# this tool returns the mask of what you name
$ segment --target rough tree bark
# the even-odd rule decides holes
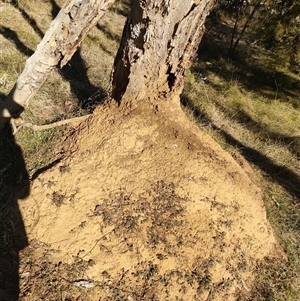
[[[130,106],[141,100],[148,99],[154,99],[161,96],[171,96],[170,94],[179,95],[182,91],[185,72],[190,66],[192,58],[196,53],[199,44],[204,33],[204,22],[212,7],[214,0],[188,0],[184,1],[172,0],[165,0],[161,1],[151,0],[133,0],[132,10],[124,28],[121,44],[114,63],[112,78],[111,98]]]
[[[115,0],[67,0],[57,16],[52,22],[49,28],[41,42],[38,46],[35,52],[26,62],[24,70],[11,91],[6,98],[0,105],[0,127],[10,119],[19,115],[29,103],[30,98],[36,94],[51,72],[58,64],[62,67],[67,63],[78,48],[87,32],[95,25],[98,20]]]

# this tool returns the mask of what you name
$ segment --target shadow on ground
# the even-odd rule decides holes
[[[300,176],[291,170],[284,166],[281,166],[275,163],[269,158],[257,150],[246,145],[237,140],[237,139],[222,129],[216,126],[206,113],[202,112],[196,108],[193,108],[193,114],[195,118],[201,122],[209,123],[213,130],[216,131],[223,136],[227,144],[238,148],[242,156],[248,161],[254,164],[258,167],[273,181],[277,183],[287,190],[291,195],[300,200]],[[182,98],[181,102],[184,107],[191,108],[191,104],[188,98]]]
[[[12,41],[17,49],[23,54],[27,56],[31,56],[34,52],[23,43],[21,41],[18,36],[16,32],[4,26],[2,27],[1,25],[0,30],[0,34],[8,40]]]
[[[232,27],[228,24],[222,23],[212,14],[206,23],[206,32],[200,45],[198,51],[198,62],[192,66],[194,74],[201,74],[204,79],[211,72],[223,79],[226,83],[237,81],[245,90],[254,91],[258,94],[264,96],[267,102],[272,104],[275,100],[290,103],[295,109],[300,108],[300,82],[297,77],[293,77],[282,72],[271,69],[273,57],[268,51],[256,45],[249,37],[245,36],[236,50],[235,56],[230,58],[228,53],[232,31]],[[300,158],[300,137],[296,136],[287,136],[281,133],[278,127],[278,131],[271,129],[265,124],[259,123],[252,118],[247,112],[240,108],[231,118],[246,126],[249,131],[258,133],[262,137],[287,147],[296,158]],[[209,80],[209,75],[207,82],[218,91],[223,91],[224,87],[222,83],[217,83]],[[218,102],[218,108],[227,113],[227,108]]]
[[[80,47],[73,56],[66,66],[58,70],[61,76],[70,83],[71,93],[77,98],[79,107],[86,109],[94,108],[96,104],[98,104],[102,102],[106,96],[105,91],[100,87],[94,86],[90,81],[87,74],[87,68],[84,60],[81,55]],[[18,50],[25,55],[29,57],[35,52],[20,41],[18,33],[7,27],[0,27],[0,34],[7,39],[13,42]],[[44,34],[33,18],[31,18],[25,10],[19,7],[17,1],[12,1],[11,4],[20,12],[22,16],[39,36],[41,39],[44,35]],[[61,9],[54,0],[51,0],[52,7],[51,12],[52,18],[54,19]]]
[[[246,112],[242,109],[241,109],[233,115],[231,118],[246,126],[248,130],[259,135],[261,137],[267,140],[271,140],[275,144],[279,144],[286,147],[299,161],[300,157],[300,136],[294,135],[296,136],[288,136],[270,129],[266,124],[263,124],[256,121]],[[219,107],[225,112],[226,112],[226,108]]]
[[[297,99],[300,95],[300,82],[295,78],[277,70],[273,67],[274,63],[271,53],[257,46],[255,41],[250,40],[246,37],[239,44],[233,57],[229,57],[228,52],[232,31],[232,27],[219,21],[219,20],[211,16],[206,23],[206,32],[201,43],[198,51],[198,55],[200,62],[198,69],[194,70],[202,73],[205,69],[218,75],[227,81],[236,80],[245,88],[250,91],[254,90],[267,98],[271,101],[276,99],[285,102],[290,102],[292,97]],[[300,101],[292,103],[295,108],[300,107]]]
[[[20,13],[22,16],[32,28],[38,35],[41,38],[43,38],[44,34],[40,28],[38,26],[36,22],[24,9],[19,6],[18,0],[11,0],[10,4],[16,8]]]
[[[106,95],[105,91],[101,87],[97,87],[92,84],[89,79],[87,73],[87,68],[84,60],[81,55],[80,47],[74,54],[69,62],[62,69],[58,70],[62,77],[70,83],[71,91],[74,96],[78,99],[78,104],[81,108],[85,109],[89,107],[93,107],[95,102],[99,103],[103,101],[104,97],[101,100],[101,95]],[[51,0],[52,10],[51,9],[52,19],[55,19],[60,10],[60,8],[57,3],[53,0]]]
[[[29,179],[20,147],[16,144],[10,124],[6,124],[6,126],[0,130],[0,268],[0,301],[13,301],[18,299],[20,289],[19,284],[19,252],[28,245],[27,237],[18,204],[18,200],[26,198],[29,194],[30,190]]]

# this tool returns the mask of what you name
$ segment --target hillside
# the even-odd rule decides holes
[[[255,119],[257,136],[242,116],[251,115],[254,105],[248,100],[254,95],[234,81],[224,82],[225,74],[216,72],[221,63],[227,64],[220,58],[203,57],[196,61],[187,79],[186,89],[181,100],[184,107],[191,109],[184,114],[177,98],[168,103],[163,100],[155,110],[147,101],[132,112],[123,107],[101,105],[108,87],[110,67],[116,51],[128,6],[119,2],[88,36],[73,61],[62,71],[54,73],[34,100],[23,118],[32,123],[47,123],[61,119],[93,113],[85,122],[41,132],[21,127],[14,138],[9,127],[2,130],[0,175],[1,179],[1,197],[8,201],[2,202],[1,249],[0,300],[12,300],[20,287],[19,300],[271,300],[276,297],[291,301],[299,279],[295,266],[300,254],[296,252],[300,213],[293,213],[294,223],[290,233],[286,234],[289,220],[283,216],[286,202],[293,200],[289,205],[297,210],[299,169],[297,139],[299,108],[276,100],[293,121],[282,125],[279,138],[283,142],[273,147],[265,138],[271,131],[267,118],[261,131],[257,130],[259,118]],[[38,27],[43,33],[61,3],[44,1],[39,9],[30,1],[20,1],[18,6],[2,2],[0,8],[11,14],[7,19],[1,14],[2,68],[2,95],[8,92],[18,73],[15,69],[22,70],[24,60],[39,40]],[[287,173],[280,177],[282,169],[275,169],[279,176],[275,178],[269,168],[281,167],[282,149],[293,154],[286,165]],[[254,140],[260,143],[256,161],[246,152]],[[273,158],[261,145],[266,145],[280,151]],[[263,162],[261,158],[274,160],[265,169],[255,162]],[[22,33],[12,16],[24,24]],[[271,215],[280,208],[280,219]],[[247,95],[246,106],[241,98],[240,94]],[[266,208],[273,225],[267,221]],[[206,83],[202,82],[205,75],[210,80]],[[292,137],[291,143],[281,137]],[[287,273],[278,276],[275,271]],[[38,13],[42,7],[45,14]],[[291,180],[285,181],[288,174]]]

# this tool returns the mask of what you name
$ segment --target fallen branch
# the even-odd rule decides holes
[[[21,123],[17,128],[15,124],[14,123],[12,118],[12,121],[13,132],[14,136],[22,127],[27,127],[32,129],[36,131],[46,130],[49,129],[64,125],[77,122],[81,122],[88,118],[88,117],[92,115],[90,114],[82,116],[73,118],[72,118],[55,122],[53,123],[42,125],[38,125],[27,122],[25,122]]]
[[[7,96],[0,104],[0,128],[14,117],[19,117],[20,115],[28,105],[30,100],[38,91],[51,73],[59,64],[60,69],[68,62],[76,51],[80,46],[82,41],[91,28],[97,23],[99,19],[109,8],[115,0],[67,0],[56,17],[51,23],[49,28],[45,34],[42,40],[37,47],[35,52],[31,57],[27,59],[24,69],[22,73],[17,80],[14,86]]]

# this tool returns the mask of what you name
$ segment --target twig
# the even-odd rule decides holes
[[[60,126],[65,125],[71,123],[80,122],[88,118],[88,117],[92,115],[90,114],[82,116],[68,119],[67,119],[44,125],[38,125],[27,122],[21,123],[21,125],[15,128],[13,134],[15,135],[22,127],[26,127],[31,128],[36,131],[44,130],[49,129]]]
[[[94,244],[91,249],[82,256],[80,258],[82,259],[92,252],[99,242],[101,240],[106,236],[114,231],[114,230],[115,229],[111,230],[106,233],[99,238],[98,238]]]
[[[9,163],[6,167],[0,170],[0,175],[6,172],[6,170],[10,167],[11,163]]]
[[[273,73],[273,77],[276,87],[275,101],[276,100],[277,100],[278,91],[279,91],[278,85],[274,74]]]

